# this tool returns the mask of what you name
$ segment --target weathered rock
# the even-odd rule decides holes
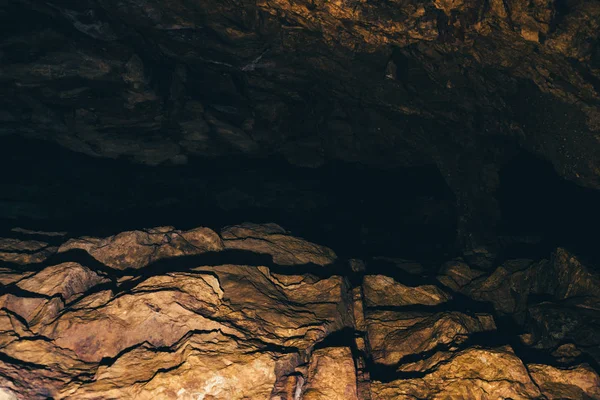
[[[108,282],[107,278],[99,276],[98,274],[83,266],[76,263],[65,263],[48,267],[36,274],[19,281],[16,285],[23,290],[48,296],[60,295],[64,302],[68,302],[78,295],[80,295],[98,284]]]
[[[9,262],[19,264],[30,264],[43,262],[56,252],[57,248],[51,246],[47,243],[35,240],[21,240],[9,238],[0,238],[0,261]]]
[[[497,311],[503,314],[513,314],[522,322],[530,297],[538,295],[548,295],[557,300],[562,300],[584,296],[591,298],[599,298],[600,279],[598,275],[580,263],[575,256],[564,249],[558,248],[550,261],[545,260],[535,263],[530,260],[512,260],[499,267],[489,275],[471,268],[463,263],[452,263],[445,266],[437,280],[453,290],[458,291],[478,301],[491,302]]]
[[[516,260],[508,261],[488,275],[472,269],[465,264],[449,264],[442,270],[438,280],[451,289],[458,291],[477,301],[491,303],[499,314],[512,316],[517,323],[526,328],[527,332],[523,338],[523,344],[539,348],[550,349],[566,342],[585,347],[585,352],[600,360],[600,342],[597,338],[600,318],[600,278],[596,272],[582,264],[573,254],[562,248],[557,248],[550,261],[544,260],[535,263],[530,260]]]
[[[305,240],[288,235],[284,229],[275,224],[266,224],[262,225],[252,224],[245,224],[226,228],[221,232],[225,248],[229,249],[246,250],[262,254],[267,254],[273,257],[274,262],[281,265],[293,265],[314,264],[322,266],[332,264],[336,259],[335,253],[331,250],[325,247],[305,241]]]
[[[576,256],[565,249],[559,248],[555,253],[552,260],[557,283],[554,295],[560,299],[565,299],[573,297],[583,296],[600,298],[600,275],[594,273],[587,267],[580,262]]]
[[[95,399],[100,396],[106,399],[136,398],[143,399],[188,399],[205,398],[220,399],[269,398],[275,379],[276,357],[267,351],[261,352],[259,348],[245,344],[216,330],[196,333],[186,338],[167,351],[161,351],[146,344],[135,347],[121,356],[109,365],[98,368],[93,381],[86,384],[71,384],[62,390],[60,397],[67,399]]]
[[[500,276],[528,294],[553,293],[554,300],[527,304],[530,344],[543,354],[555,356],[561,368],[532,362],[526,367],[509,347],[481,348],[478,339],[498,336],[492,314],[454,311],[450,294],[432,284],[412,287],[382,275],[366,275],[362,285],[351,285],[363,270],[346,269],[351,278],[337,274],[335,253],[327,248],[294,237],[277,225],[245,224],[224,229],[222,237],[205,227],[182,232],[170,227],[133,231],[102,239],[89,237],[71,239],[61,246],[56,264],[49,260],[24,266],[9,262],[0,272],[0,397],[12,400],[81,399],[239,399],[291,400],[310,399],[510,398],[514,399],[557,398],[598,398],[599,375],[587,365],[573,365],[586,355],[597,356],[595,274],[562,252],[551,263],[508,263],[489,277],[462,264],[447,265],[440,280],[458,291],[489,289],[488,293],[506,294]],[[544,278],[533,280],[533,271],[553,272]]]
[[[530,364],[527,367],[533,380],[540,389],[543,395],[549,399],[591,399],[600,398],[600,375],[587,365],[581,365],[573,368],[561,369],[546,365]]]
[[[600,326],[600,306],[597,302],[591,303],[577,299],[571,299],[558,302],[545,301],[528,307],[528,318],[525,325],[532,334],[532,345],[538,348],[551,349],[564,342],[574,343],[584,352],[589,354],[600,362],[600,340],[598,333]]]
[[[135,0],[122,7],[112,0],[86,0],[76,4],[59,1],[48,4],[14,1],[1,5],[0,21],[6,29],[0,43],[2,51],[0,118],[0,134],[50,140],[75,151],[97,157],[126,158],[141,164],[186,164],[192,156],[214,157],[247,156],[280,156],[297,165],[317,166],[333,159],[375,165],[436,165],[456,194],[460,216],[457,224],[462,243],[477,257],[487,258],[495,253],[483,245],[493,242],[499,214],[496,196],[498,170],[520,148],[549,160],[560,175],[589,188],[600,188],[598,153],[600,52],[598,42],[600,8],[595,0],[559,1],[492,0],[484,3],[472,1],[407,0],[399,2],[276,0],[189,3],[185,1]],[[14,206],[39,215],[34,205]],[[30,31],[21,30],[33,17],[37,23]],[[16,212],[10,202],[6,213]]]
[[[441,304],[453,298],[435,285],[426,285],[415,287],[406,286],[396,281],[392,278],[381,275],[368,275],[364,277],[363,286],[364,294],[366,305],[370,307],[385,306],[397,306],[420,305],[432,306]]]
[[[445,264],[441,270],[438,279],[440,282],[454,291],[461,292],[465,286],[477,278],[485,274],[485,272],[474,269],[465,263],[460,261],[455,262],[450,262]]]
[[[367,312],[367,324],[368,340],[373,360],[377,363],[389,366],[394,366],[401,362],[405,356],[425,353],[435,349],[446,347],[450,348],[466,341],[471,334],[478,332],[490,331],[495,329],[493,319],[486,315],[472,317],[458,312],[446,312],[433,314],[429,313],[384,311]]]
[[[441,399],[453,398],[476,399],[494,398],[531,399],[539,398],[541,394],[537,386],[533,383],[525,366],[509,347],[493,349],[471,348],[457,353],[448,361],[442,364],[436,369],[420,378],[404,379],[396,380],[388,383],[372,382],[373,400],[422,398]]]
[[[527,305],[527,298],[531,291],[530,287],[532,278],[535,280],[539,272],[543,272],[545,265],[544,263],[540,264],[542,271],[535,269],[527,269],[532,261],[526,260],[509,262],[499,267],[488,276],[482,276],[470,282],[463,288],[461,292],[478,301],[491,302],[497,311],[503,314],[514,314],[524,311]],[[545,273],[543,279],[550,274]]]
[[[326,348],[317,350],[312,354],[307,376],[307,382],[303,388],[301,398],[308,400],[330,399],[335,400],[358,400],[357,393],[357,380],[356,371],[353,358],[349,348],[341,347],[339,348]]]
[[[3,315],[3,328],[0,334],[0,350],[5,357],[0,360],[1,384],[20,398],[39,399],[49,397],[70,399],[99,398],[195,398],[199,396],[220,399],[268,398],[281,374],[290,374],[319,341],[333,333],[353,325],[347,283],[343,277],[318,278],[311,275],[280,275],[263,266],[228,265],[198,266],[192,263],[180,272],[157,270],[145,275],[136,273],[152,262],[167,257],[181,258],[207,251],[222,250],[221,238],[208,229],[199,229],[183,232],[160,228],[142,232],[129,232],[105,239],[88,238],[74,239],[62,246],[61,251],[65,256],[73,249],[82,248],[100,262],[115,270],[132,269],[132,274],[111,282],[107,291],[105,272],[97,273],[77,263],[67,262],[47,267],[36,273],[23,273],[24,278],[11,280],[12,293],[0,296],[0,305],[10,313]],[[330,382],[332,371],[324,366],[323,371],[313,368],[310,373],[315,379],[305,380],[308,392],[338,390]],[[316,352],[317,366],[337,361],[335,356]],[[349,352],[343,364],[350,369],[356,393],[356,376],[353,358]],[[317,247],[292,237],[292,242],[301,253],[303,249]],[[287,243],[282,232],[276,240]],[[73,378],[80,375],[90,376],[82,380]]]
[[[597,50],[599,6],[591,0],[564,5],[551,2],[493,1],[488,7],[474,2],[410,1],[397,5],[362,2],[332,2],[243,1],[235,6],[212,2],[193,6],[181,1],[165,3],[147,0],[135,6],[119,8],[109,1],[89,0],[79,6],[8,4],[1,11],[8,30],[1,44],[6,59],[0,77],[8,95],[2,103],[5,131],[47,137],[78,151],[109,157],[127,155],[140,162],[155,164],[198,152],[206,155],[267,152],[274,147],[296,162],[309,166],[323,158],[323,153],[345,159],[378,162],[377,158],[416,161],[424,151],[432,159],[441,159],[443,146],[425,146],[440,140],[460,149],[481,148],[492,133],[524,136],[524,145],[550,159],[564,176],[597,188],[597,165],[593,157],[597,144],[592,133],[598,131]],[[570,124],[544,107],[544,101],[526,104],[532,112],[561,122],[539,133],[536,122],[528,125],[511,99],[518,94],[542,97],[548,103],[581,114],[581,135],[565,131]],[[322,141],[317,132],[307,135],[314,121],[304,121],[300,115],[309,111],[324,119],[327,139]],[[336,106],[302,105],[302,99],[318,87],[323,101]],[[449,139],[442,132],[423,133],[429,119],[456,132]],[[17,25],[32,12],[40,25],[30,32],[22,32]],[[387,133],[383,127],[408,116],[412,121]],[[32,52],[27,58],[19,52],[19,43],[32,43]],[[143,26],[145,47],[140,48],[135,29]],[[203,84],[207,92],[199,99],[193,89]],[[200,28],[207,17],[212,35]],[[111,91],[97,91],[96,84],[110,85]],[[515,62],[525,55],[531,58],[531,64]],[[63,43],[67,30],[73,37],[68,46]],[[477,113],[483,113],[483,127],[478,126]],[[451,155],[444,154],[444,165],[453,162]],[[283,127],[293,131],[288,135],[279,134]],[[422,90],[415,90],[410,81],[415,80]],[[571,154],[585,154],[579,162]],[[362,93],[360,105],[355,104],[358,93]],[[143,131],[136,137],[129,131]]]
[[[214,232],[206,228],[199,228],[184,232],[176,230],[171,227],[161,227],[142,231],[134,231],[121,233],[115,236],[102,239],[87,237],[69,240],[60,247],[58,252],[62,253],[72,250],[82,250],[87,252],[93,257],[109,267],[120,270],[127,269],[139,269],[145,267],[154,262],[162,259],[185,255],[196,255],[213,251],[219,251],[224,248],[220,237]]]
[[[554,356],[558,362],[567,364],[571,364],[583,353],[573,343],[569,343],[560,346],[552,352],[552,356]]]

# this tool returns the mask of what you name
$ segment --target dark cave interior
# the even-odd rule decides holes
[[[596,0],[200,0],[7,0],[0,3],[0,349],[0,400],[254,400],[561,399],[600,400],[600,3]]]
[[[2,225],[6,229],[18,226],[42,230],[67,231],[72,235],[94,235],[107,236],[121,231],[172,225],[184,230],[200,225],[215,228],[243,221],[258,223],[274,222],[307,239],[335,248],[340,255],[350,258],[368,258],[378,256],[397,256],[429,263],[437,263],[459,255],[461,249],[456,246],[456,199],[435,166],[383,169],[354,163],[332,162],[317,168],[292,167],[283,159],[258,159],[230,158],[225,162],[197,159],[187,165],[147,166],[133,164],[127,160],[100,159],[76,153],[55,145],[35,140],[5,137],[0,156],[1,168],[12,173],[6,175],[2,183]],[[500,184],[496,192],[501,214],[498,232],[502,249],[496,261],[522,257],[543,257],[560,245],[574,250],[581,257],[597,263],[597,228],[600,224],[600,193],[559,178],[551,164],[523,151],[500,169]]]

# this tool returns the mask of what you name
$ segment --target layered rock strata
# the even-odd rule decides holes
[[[38,240],[2,238],[0,313],[0,399],[268,399],[272,400],[461,398],[470,399],[599,399],[597,326],[599,310],[598,274],[564,249],[557,249],[550,261],[509,261],[491,272],[478,271],[459,260],[450,261],[429,277],[420,274],[421,284],[402,283],[390,276],[369,274],[369,263],[342,260],[330,249],[294,236],[276,224],[244,224],[225,228],[219,233],[203,227],[184,232],[168,226],[127,232],[104,238],[58,236],[60,244],[48,246]]]

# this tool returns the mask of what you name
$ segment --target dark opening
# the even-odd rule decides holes
[[[599,261],[600,257],[597,251],[600,221],[600,193],[577,185],[558,176],[551,163],[540,159],[529,153],[523,152],[506,165],[500,174],[500,186],[497,194],[502,216],[500,227],[500,234],[510,237],[521,237],[521,244],[512,244],[512,256],[525,256],[529,258],[536,256],[544,257],[557,246],[562,246],[591,261]],[[539,243],[531,243],[535,237],[539,237]]]
[[[55,231],[64,229],[72,234],[103,236],[122,231],[170,224],[179,229],[207,226],[215,229],[245,221],[259,223],[274,222],[309,240],[332,247],[340,256],[363,257],[382,255],[417,259],[446,260],[453,251],[456,228],[455,198],[435,166],[412,167],[383,170],[362,165],[336,162],[315,169],[295,167],[283,160],[235,158],[224,160],[190,160],[190,164],[153,167],[133,164],[126,160],[99,159],[73,152],[50,143],[5,136],[0,156],[0,165],[4,171],[10,171],[0,184],[0,218],[6,227],[21,226]]]

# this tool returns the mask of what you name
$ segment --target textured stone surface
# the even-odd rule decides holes
[[[560,369],[546,365],[531,364],[527,366],[531,376],[542,392],[544,396],[549,399],[557,399],[570,398],[574,399],[583,398],[600,398],[600,379],[597,373],[588,366],[584,365],[569,369]]]
[[[22,264],[28,264],[42,262],[57,251],[57,247],[51,247],[47,243],[35,240],[24,241],[8,238],[0,238],[0,261]]]
[[[308,400],[326,399],[339,400],[358,400],[356,387],[357,383],[356,372],[353,357],[349,348],[329,348],[316,350],[312,355],[308,370],[307,382],[302,393],[302,398]]]
[[[384,311],[367,313],[367,328],[370,350],[375,362],[385,365],[392,366],[397,365],[406,356],[425,353],[438,348],[453,347],[467,340],[470,334],[496,329],[493,320],[489,316],[473,317],[456,312],[449,312],[436,314]]]
[[[59,254],[38,263],[7,263],[0,270],[0,398],[24,400],[49,399],[209,399],[266,400],[462,398],[467,399],[503,398],[522,399],[554,398],[591,399],[598,397],[599,377],[592,364],[582,363],[584,357],[597,356],[595,315],[596,273],[560,248],[549,262],[507,261],[497,272],[481,273],[454,261],[443,266],[440,281],[452,283],[452,287],[471,296],[483,287],[490,288],[488,295],[521,292],[520,297],[552,292],[554,300],[525,302],[529,314],[523,328],[531,327],[528,345],[508,346],[502,342],[519,343],[518,331],[508,331],[505,320],[492,312],[473,311],[486,305],[464,295],[448,292],[433,284],[410,286],[384,275],[368,275],[368,263],[355,270],[356,261],[338,262],[334,251],[294,236],[275,224],[246,224],[227,227],[219,234],[205,227],[184,231],[164,227],[123,233],[104,238],[59,236]],[[552,267],[552,273],[531,281],[532,269]],[[512,286],[513,292],[503,290],[497,276],[503,276]],[[28,241],[16,238],[10,242],[16,249],[29,246]],[[526,366],[520,357],[529,353]],[[525,284],[514,284],[525,276]]]
[[[364,278],[363,286],[366,303],[369,307],[382,306],[400,306],[415,305],[419,304],[432,306],[441,304],[451,299],[451,295],[447,294],[441,289],[433,285],[426,285],[415,287],[409,287],[402,284],[389,277],[379,275],[377,276],[369,275]]]
[[[538,348],[550,349],[565,343],[571,343],[583,346],[585,352],[600,361],[600,340],[597,333],[600,328],[600,278],[595,270],[585,265],[572,253],[559,247],[552,255],[551,259],[534,262],[530,260],[510,260],[488,274],[471,268],[463,263],[449,263],[442,270],[438,280],[449,288],[460,292],[475,300],[491,303],[499,314],[511,317],[528,331],[526,342]]]
[[[256,225],[254,224],[245,224],[243,225],[225,228],[222,232],[222,236],[224,240],[224,245],[226,249],[247,250],[257,253],[270,255],[275,263],[282,265],[291,265],[314,264],[322,266],[332,264],[336,259],[335,253],[328,248],[302,240],[286,234],[284,229],[275,224]]]
[[[560,175],[589,188],[600,189],[599,139],[600,7],[596,0],[566,1],[494,0],[490,2],[418,0],[379,2],[348,0],[325,1],[251,0],[190,2],[183,0],[85,0],[75,3],[63,0],[46,3],[11,0],[1,5],[0,18],[4,31],[0,42],[1,134],[50,140],[75,151],[98,157],[123,158],[148,165],[185,164],[195,156],[212,158],[280,156],[297,165],[313,167],[334,159],[382,166],[435,164],[457,196],[461,242],[485,255],[499,219],[497,203],[498,171],[520,148],[549,160]],[[30,208],[30,204],[7,205],[9,210]]]
[[[171,227],[161,227],[143,231],[126,232],[105,239],[89,238],[85,237],[70,240],[61,246],[58,251],[61,253],[76,249],[85,251],[107,266],[116,269],[139,269],[161,259],[185,255],[196,255],[211,251],[218,251],[223,249],[222,241],[217,234],[209,229],[201,228],[185,232],[178,231]]]
[[[487,349],[473,348],[459,353],[430,373],[421,378],[397,380],[389,383],[372,382],[373,399],[377,400],[390,399],[429,398],[435,399],[454,398],[474,399],[493,398],[533,399],[539,398],[541,394],[538,388],[531,379],[525,366],[510,348]]]

